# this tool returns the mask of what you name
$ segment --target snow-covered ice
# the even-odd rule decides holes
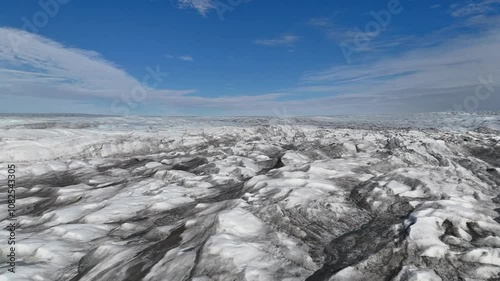
[[[19,223],[16,238],[17,274],[7,272],[7,235],[0,236],[0,280],[194,280],[201,281],[234,280],[260,281],[275,280],[386,280],[403,281],[426,280],[498,280],[500,276],[500,114],[433,113],[408,116],[336,117],[295,117],[288,120],[252,117],[207,118],[152,117],[32,116],[0,116],[0,163],[16,165],[16,213]],[[5,210],[0,215],[2,229],[8,225],[6,207],[7,189],[6,180],[2,180],[0,195]],[[2,169],[0,179],[7,179],[7,169]]]

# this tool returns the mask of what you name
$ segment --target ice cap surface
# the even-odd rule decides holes
[[[20,226],[15,236],[19,270],[15,280],[293,280],[475,280],[491,280],[500,276],[500,227],[498,215],[500,173],[499,114],[424,114],[398,118],[326,117],[297,117],[283,125],[264,118],[237,117],[221,118],[71,117],[0,116],[0,162],[16,164],[18,218]],[[14,280],[6,271],[6,247],[0,247],[0,280]],[[8,225],[4,211],[0,216],[0,227]],[[7,186],[0,184],[5,201]],[[7,175],[5,169],[0,171],[0,178]],[[0,242],[6,244],[5,235]]]

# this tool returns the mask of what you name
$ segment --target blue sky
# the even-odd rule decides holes
[[[0,10],[0,112],[128,114],[156,115],[320,115],[467,110],[500,110],[499,90],[494,93],[500,79],[500,0],[435,1],[417,0],[364,1],[358,0],[326,1],[286,0],[139,0],[135,1],[59,0],[25,1],[4,1]]]

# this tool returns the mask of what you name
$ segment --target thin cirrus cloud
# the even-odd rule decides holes
[[[95,52],[71,48],[46,38],[17,29],[7,28],[0,28],[0,97],[1,101],[0,110],[4,112],[77,112],[109,114],[111,106],[113,101],[121,98],[125,94],[130,94],[135,87],[142,86],[141,82]],[[165,107],[165,115],[171,109],[180,107],[191,108],[201,108],[226,109],[232,107],[236,110],[240,109],[249,110],[249,105],[265,107],[268,102],[284,96],[284,93],[271,93],[259,95],[238,95],[226,97],[202,97],[193,95],[198,91],[194,89],[148,89],[147,99],[143,101],[145,107],[152,105]],[[183,56],[183,60],[190,61],[194,60],[189,56]],[[31,106],[24,106],[27,102]]]
[[[495,92],[500,88],[500,54],[496,51],[500,49],[500,24],[478,33],[444,39],[431,47],[415,47],[399,55],[387,56],[371,62],[340,66],[334,66],[328,69],[306,73],[303,77],[303,86],[288,90],[301,94],[308,93],[312,96],[326,93],[330,97],[323,97],[317,100],[336,105],[344,105],[349,104],[357,110],[388,112],[393,111],[403,112],[440,111],[456,110],[455,104],[463,104],[468,98],[476,95],[476,89],[482,84],[481,80],[488,81],[487,86],[494,91],[487,96],[486,87],[482,88],[481,94],[488,97],[477,105],[478,109],[493,110],[500,108],[500,97]]]
[[[17,95],[35,95],[44,97],[65,98],[91,97],[104,98],[118,97],[123,93],[128,91],[141,84],[138,80],[119,67],[101,57],[98,53],[68,47],[38,35],[16,29],[6,28],[0,28],[0,81],[2,81],[0,88],[5,93]],[[164,94],[191,93],[195,90],[157,90]]]
[[[454,104],[462,104],[470,97],[475,95],[475,91],[481,83],[480,78],[490,80],[489,87],[496,89],[492,95],[479,103],[479,109],[496,110],[500,109],[500,68],[500,53],[500,17],[488,13],[489,9],[483,9],[484,14],[478,13],[479,9],[471,9],[475,12],[459,12],[462,20],[422,36],[383,36],[369,44],[359,61],[349,64],[332,60],[332,67],[307,72],[289,87],[261,94],[235,93],[225,96],[202,96],[194,89],[151,89],[142,107],[153,106],[176,109],[178,113],[211,111],[221,115],[272,115],[275,110],[285,108],[291,115],[300,114],[324,115],[350,113],[378,113],[439,111],[454,110]],[[111,101],[139,85],[140,81],[97,53],[68,47],[54,41],[16,29],[0,28],[0,111],[19,109],[40,112],[40,107],[56,107],[58,112],[108,113]],[[256,40],[255,44],[266,46],[291,46],[299,40],[298,36],[289,34],[272,38]],[[165,55],[172,59],[190,61],[195,60],[186,54]],[[398,52],[382,52],[393,46],[405,46]],[[328,27],[319,18],[313,25]],[[498,1],[486,0],[490,8]],[[467,6],[453,6],[456,12]],[[475,32],[455,32],[471,29]],[[29,43],[21,40],[29,36]]]
[[[189,56],[180,56],[177,58],[183,61],[193,62],[194,61],[193,57]]]
[[[370,39],[358,45],[357,36],[360,30],[355,30],[356,27],[362,29],[358,26],[344,26],[337,24],[332,24],[329,18],[313,18],[309,19],[308,24],[324,31],[326,38],[331,40],[339,44],[344,44],[352,49],[356,57],[353,59],[362,58],[358,54],[378,55],[391,49],[410,47],[416,48],[432,46],[448,38],[452,31],[458,31],[463,28],[476,29],[478,32],[494,25],[498,25],[500,19],[495,13],[500,6],[500,0],[476,0],[459,2],[449,5],[447,13],[454,18],[459,18],[461,20],[433,31],[425,35],[419,37],[409,34],[394,34],[383,29],[375,33],[363,33]],[[431,10],[441,7],[441,3],[430,6]]]
[[[66,98],[83,94],[90,96],[112,96],[125,89],[130,89],[137,85],[137,81],[125,72],[101,57],[97,53],[66,47],[58,43],[39,36],[15,29],[5,28],[0,28],[0,79],[3,92],[18,95],[32,95],[38,92],[44,92],[46,96]]]
[[[250,0],[223,1],[219,0],[177,0],[178,7],[182,9],[192,9],[196,10],[199,14],[203,16],[207,16],[209,12],[213,10],[217,11],[218,10],[221,12],[226,11],[230,11],[236,6],[242,3],[252,1]]]
[[[269,39],[260,39],[254,40],[254,43],[259,45],[268,46],[290,46],[299,41],[300,37],[297,36],[293,34],[284,34],[277,37]]]
[[[432,44],[413,45],[406,51],[398,55],[388,55],[364,63],[331,67],[331,68],[305,73],[297,87],[282,89],[278,93],[266,95],[258,100],[253,97],[227,97],[210,100],[208,105],[201,105],[207,101],[197,97],[188,100],[177,101],[177,104],[216,107],[221,104],[231,105],[235,110],[235,114],[260,114],[269,115],[277,109],[285,108],[291,115],[300,114],[311,114],[315,115],[408,112],[454,111],[456,104],[463,105],[467,99],[476,95],[476,90],[482,83],[480,79],[488,81],[488,87],[496,90],[488,98],[479,101],[478,110],[498,110],[500,106],[500,95],[495,94],[500,88],[500,56],[497,51],[500,47],[500,25],[488,25],[481,32],[453,37],[442,37],[439,42],[435,35],[428,35],[414,40],[432,40]],[[481,92],[483,96],[487,89],[483,87]]]
[[[184,9],[189,8],[197,10],[199,14],[205,16],[211,10],[216,8],[216,3],[212,0],[178,0],[178,4],[180,8]]]
[[[312,26],[317,26],[322,27],[331,25],[331,19],[326,17],[323,17],[319,18],[313,18],[309,19],[308,24]]]
[[[500,0],[484,0],[480,1],[469,1],[466,3],[455,3],[450,5],[449,12],[453,17],[463,17],[475,15],[482,15],[494,11],[496,6],[500,4]]]
[[[176,56],[168,54],[164,55],[165,58],[170,59],[176,59],[189,62],[194,62],[194,58],[192,56],[186,55],[180,56]]]

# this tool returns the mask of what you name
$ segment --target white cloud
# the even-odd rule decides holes
[[[256,44],[268,46],[275,46],[292,45],[297,42],[300,38],[298,36],[291,34],[284,34],[275,38],[269,39],[262,39],[254,40],[255,45]]]

